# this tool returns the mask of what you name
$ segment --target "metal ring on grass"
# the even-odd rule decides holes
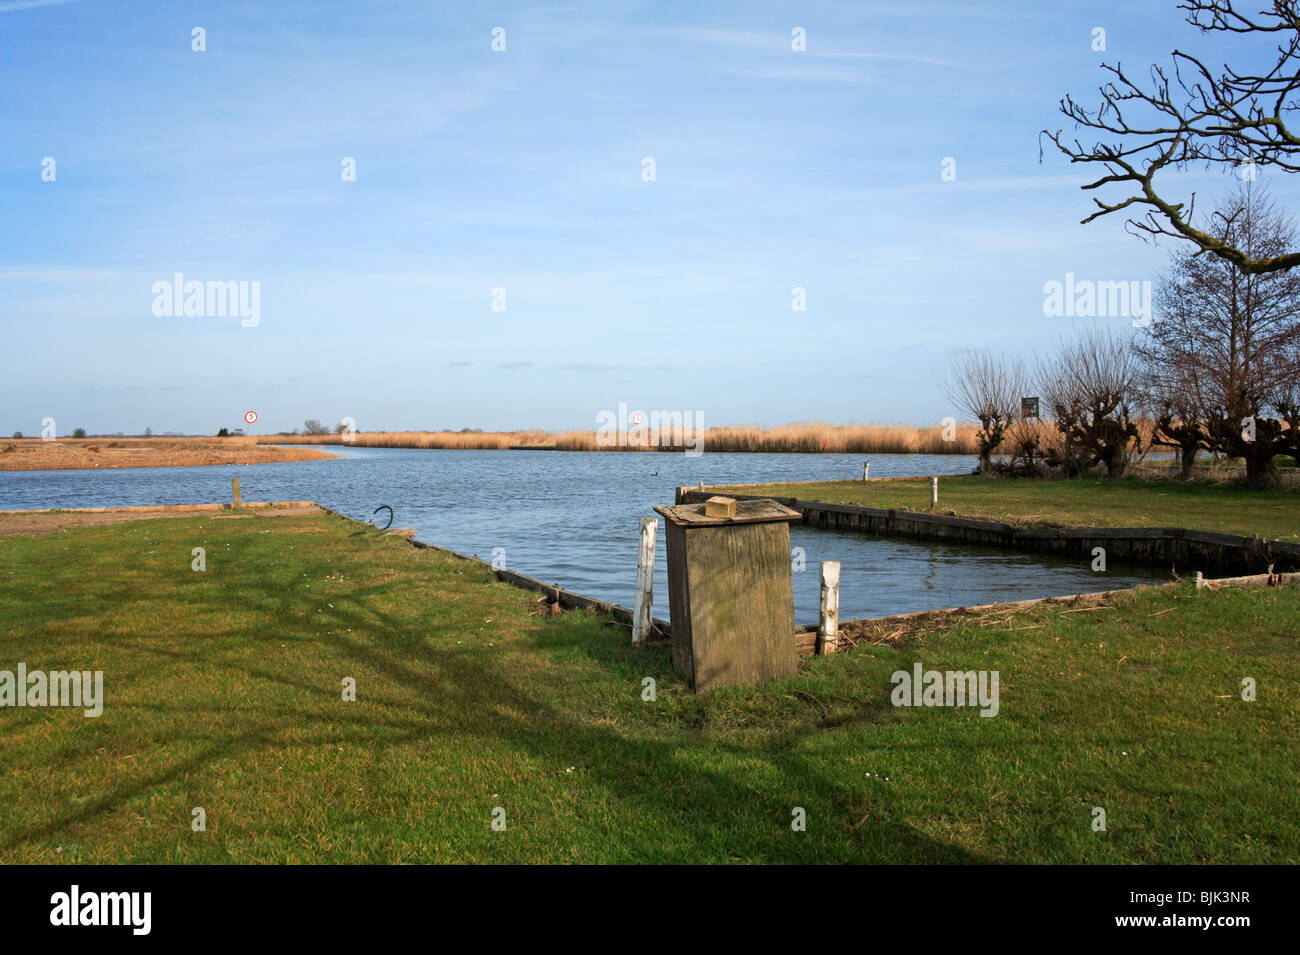
[[[394,517],[393,509],[387,505],[379,505],[374,511],[369,519],[364,523],[367,525],[373,525],[382,532],[388,529],[392,525]],[[375,523],[375,519],[379,512],[385,510],[388,512],[388,523],[381,528]],[[348,537],[359,536],[365,533],[365,527],[360,530],[348,535]]]

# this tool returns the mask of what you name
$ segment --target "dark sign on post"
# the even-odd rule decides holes
[[[1022,397],[1021,404],[1021,416],[1026,419],[1039,417],[1039,397]]]

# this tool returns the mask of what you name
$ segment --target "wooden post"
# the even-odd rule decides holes
[[[936,476],[931,477],[931,507],[937,506],[938,502],[938,477]]]
[[[821,561],[820,615],[818,629],[817,653],[822,655],[836,652],[838,645],[838,628],[840,563],[836,561]]]
[[[238,509],[241,505],[241,501],[239,480],[237,477],[232,479],[233,507],[234,509]]]
[[[863,469],[863,478],[862,478],[864,482],[869,480],[869,462],[864,462]]]
[[[1198,591],[1204,588],[1205,584],[1202,570],[1195,573],[1195,586]]]
[[[647,641],[652,625],[654,562],[658,520],[653,518],[643,518],[641,522],[636,591],[634,603],[634,621],[632,637],[633,644],[639,644]]]

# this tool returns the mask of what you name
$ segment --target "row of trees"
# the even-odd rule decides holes
[[[994,469],[993,454],[1007,455],[1012,469],[1040,470],[1045,464],[1071,476],[1102,468],[1110,476],[1122,475],[1134,458],[1157,445],[1177,452],[1184,476],[1189,476],[1197,453],[1204,451],[1244,460],[1248,485],[1261,488],[1276,482],[1275,458],[1283,454],[1300,458],[1300,275],[1288,270],[1249,273],[1227,258],[1184,250],[1177,252],[1155,293],[1156,321],[1130,334],[1090,327],[1059,341],[1053,353],[1029,362],[981,352],[960,353],[952,359],[946,392],[948,399],[979,422],[980,467],[986,472]],[[1293,246],[1296,228],[1267,197],[1246,187],[1221,204],[1204,227],[1206,232],[1254,257],[1267,258]],[[1041,416],[1054,424],[1057,441],[1046,443],[1041,429],[1021,416],[1021,397],[1039,395]]]
[[[343,433],[347,427],[341,423],[337,425],[332,429],[322,424],[319,419],[307,419],[304,423],[304,428],[301,433],[310,436],[317,436]],[[222,437],[229,436],[230,432],[227,428],[223,427],[218,431],[217,436]],[[283,434],[289,434],[296,435],[300,433],[297,428],[289,432],[279,432]]]

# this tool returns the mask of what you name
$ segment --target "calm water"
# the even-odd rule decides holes
[[[652,506],[672,503],[677,485],[860,478],[864,456],[831,454],[706,454],[515,451],[460,451],[330,448],[345,456],[339,460],[234,466],[22,472],[0,472],[0,510],[199,503],[230,500],[230,478],[238,476],[246,501],[314,500],[351,517],[366,519],[380,503],[394,507],[394,526],[414,526],[421,540],[491,560],[494,548],[504,548],[508,568],[630,607],[633,600],[640,517],[653,515]],[[1151,579],[1158,571],[1112,565],[1107,574],[1092,573],[1088,564],[984,549],[884,539],[855,534],[814,530],[793,524],[791,546],[803,547],[807,570],[793,575],[796,621],[815,623],[819,598],[818,561],[840,560],[842,619],[1118,588]],[[872,477],[966,474],[976,465],[973,456],[870,455]],[[659,520],[655,616],[668,618],[663,520]]]

